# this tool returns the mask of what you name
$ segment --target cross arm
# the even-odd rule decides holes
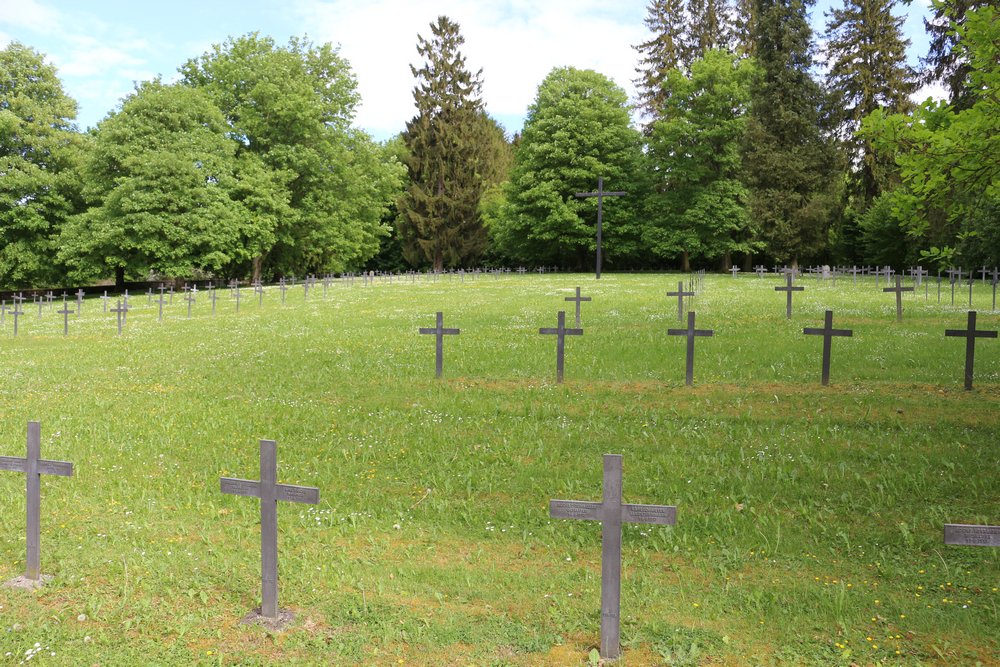
[[[624,504],[622,507],[622,522],[661,525],[672,525],[676,524],[676,506],[647,505],[631,504]]]
[[[310,504],[318,504],[319,500],[319,489],[314,487],[307,487],[291,485],[279,484],[276,487],[276,496],[277,500],[296,502]]]
[[[260,484],[258,481],[230,478],[220,478],[221,493],[249,497],[260,497]]]
[[[69,462],[49,460],[39,460],[37,469],[39,474],[44,474],[60,476],[72,476],[73,472],[73,464]]]
[[[603,519],[602,508],[602,503],[582,501],[560,500],[550,500],[550,517],[561,519],[575,519],[599,521]]]
[[[26,459],[14,457],[0,456],[0,470],[20,472],[26,472],[27,468],[27,464]]]

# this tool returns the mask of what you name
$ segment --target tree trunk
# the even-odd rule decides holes
[[[261,280],[261,272],[263,257],[262,255],[257,255],[252,261],[252,281],[255,283]]]
[[[119,292],[123,292],[125,288],[125,266],[118,266],[115,270],[115,290]]]
[[[722,270],[728,272],[732,266],[731,253],[728,249],[724,253],[722,261],[723,263]]]
[[[689,252],[685,249],[682,253],[682,273],[689,273],[691,269],[690,268],[690,259]]]

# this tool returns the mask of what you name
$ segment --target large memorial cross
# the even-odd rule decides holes
[[[260,440],[260,481],[220,477],[221,493],[260,498],[261,552],[262,578],[262,597],[261,616],[268,619],[278,619],[277,513],[277,501],[287,501],[314,504],[319,502],[319,488],[277,484],[276,441]]]
[[[976,338],[998,338],[998,332],[994,330],[976,330],[976,323],[977,315],[976,311],[968,311],[967,329],[963,330],[946,330],[945,335],[949,337],[966,337],[965,390],[971,390],[973,382],[974,359],[975,353],[975,342]]]
[[[40,583],[40,479],[43,474],[62,476],[72,476],[73,463],[41,459],[40,454],[40,421],[29,421],[27,429],[27,450],[25,458],[5,457],[0,455],[0,469],[26,473],[26,569],[25,578],[31,582]]]
[[[608,196],[619,197],[627,195],[627,192],[621,191],[605,191],[603,187],[603,177],[598,177],[598,189],[594,192],[576,193],[576,197],[581,198],[597,197],[598,206],[596,236],[596,279],[600,279],[601,274],[602,254],[602,231],[603,209],[603,198]]]
[[[683,321],[683,311],[684,297],[689,296],[693,297],[696,293],[693,291],[684,291],[683,285],[683,281],[678,281],[678,288],[676,292],[667,292],[665,296],[672,297],[677,297],[678,301],[678,321]]]
[[[436,378],[442,377],[443,361],[443,335],[456,335],[460,334],[460,329],[454,328],[443,328],[443,312],[436,312],[436,328],[419,328],[419,334],[431,334],[436,335]]]
[[[575,316],[576,326],[580,328],[581,322],[581,302],[588,302],[592,301],[592,297],[585,297],[581,296],[581,288],[577,285],[575,296],[573,297],[565,297],[565,301],[571,301],[575,302]]]
[[[695,329],[695,311],[688,311],[687,329],[668,329],[668,335],[675,336],[687,336],[686,369],[686,385],[691,386],[693,382],[694,354],[695,338],[699,336],[710,337],[714,335],[714,330],[699,330]]]
[[[883,293],[894,292],[896,300],[897,322],[901,322],[903,309],[902,306],[902,292],[914,292],[914,287],[902,287],[901,282],[901,277],[897,274],[895,277],[895,287],[889,288],[883,288]]]
[[[567,329],[565,325],[565,311],[558,311],[557,324],[557,328],[540,328],[538,333],[546,335],[557,335],[557,382],[562,383],[564,374],[564,361],[565,335],[583,335],[583,328]]]
[[[824,337],[822,366],[822,385],[825,386],[829,384],[832,337],[853,337],[853,331],[845,329],[833,329],[832,325],[833,315],[833,311],[827,310],[825,314],[824,328],[812,328],[808,327],[803,329],[803,333],[807,335],[821,335]]]
[[[782,287],[775,287],[774,290],[781,292],[786,292],[787,297],[786,310],[786,315],[787,319],[791,319],[792,313],[792,293],[798,291],[804,291],[804,286],[793,286],[793,272],[786,272],[786,286]]]
[[[616,659],[620,652],[620,608],[622,523],[672,525],[676,524],[676,506],[622,504],[622,455],[606,454],[603,458],[603,502],[550,500],[550,518],[598,521],[602,523],[601,625],[600,638],[600,658],[610,660]]]

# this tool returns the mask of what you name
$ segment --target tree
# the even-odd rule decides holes
[[[16,41],[0,50],[0,198],[0,284],[13,288],[65,282],[65,271],[55,260],[59,233],[67,217],[78,210],[80,184],[77,168],[87,146],[86,138],[78,133],[73,122],[76,116],[76,102],[64,93],[55,68],[45,62],[41,54]]]
[[[683,0],[651,0],[644,23],[653,36],[649,40],[634,47],[641,55],[636,71],[640,76],[634,81],[638,95],[638,108],[649,121],[646,126],[646,133],[650,131],[653,121],[660,118],[669,94],[663,84],[670,70],[683,68],[688,61],[685,30],[686,31]]]
[[[942,82],[949,91],[949,102],[954,108],[959,110],[967,108],[973,104],[975,90],[969,85],[968,78],[971,67],[969,62],[958,47],[958,28],[964,26],[967,14],[978,9],[996,6],[995,0],[932,0],[933,15],[930,20],[924,19],[925,29],[930,38],[928,55],[921,60],[925,67],[922,79],[924,83]]]
[[[770,253],[777,259],[794,263],[807,256],[816,256],[825,249],[832,218],[838,199],[840,157],[832,139],[822,124],[825,95],[810,73],[812,65],[811,32],[806,16],[807,0],[756,0],[755,58],[762,73],[753,88],[751,110],[747,124],[744,157],[752,214]]]
[[[703,58],[692,63],[690,76],[686,76],[676,70],[669,73],[664,85],[671,93],[662,119],[654,123],[648,146],[651,171],[660,179],[653,194],[644,237],[648,246],[657,256],[666,259],[682,258],[682,270],[689,271],[691,256],[713,259],[722,257],[728,268],[731,253],[749,253],[760,248],[747,206],[748,191],[741,181],[743,165],[741,153],[752,84],[757,73],[753,62],[719,50],[710,50]]]
[[[827,85],[833,98],[839,101],[837,119],[854,168],[851,191],[859,199],[854,204],[855,209],[864,211],[886,186],[879,181],[878,174],[886,172],[889,165],[876,165],[877,156],[867,141],[856,135],[862,119],[881,107],[889,113],[906,113],[913,107],[908,97],[916,88],[913,73],[905,63],[907,42],[901,35],[902,17],[892,16],[895,0],[844,0],[844,6],[827,14],[827,54],[831,64],[827,77]]]
[[[478,210],[483,192],[506,177],[505,166],[511,162],[503,131],[484,111],[481,99],[481,70],[473,74],[466,68],[465,59],[459,50],[464,42],[459,26],[444,15],[431,25],[432,38],[428,39],[418,35],[417,53],[426,60],[420,69],[410,66],[417,83],[413,91],[417,115],[408,122],[403,137],[408,156],[407,162],[410,184],[398,202],[400,232],[404,240],[404,253],[412,264],[427,260],[437,272],[445,266],[457,266],[476,260],[486,248],[487,234]]]
[[[731,46],[735,27],[731,25],[730,16],[729,0],[688,0],[688,11],[690,26],[691,61],[705,56],[712,49],[726,49]]]
[[[629,190],[629,196],[604,200],[604,255],[609,266],[633,263],[645,252],[641,238],[641,222],[635,211],[644,194],[636,189],[641,158],[641,134],[630,126],[626,93],[605,76],[591,70],[555,68],[540,85],[535,100],[529,108],[508,185],[504,189],[505,201],[491,201],[491,233],[500,251],[514,261],[565,266],[581,269],[592,266],[595,247],[596,200],[580,200],[574,193],[592,190],[602,176],[607,188]]]
[[[253,278],[263,273],[339,271],[359,266],[378,252],[380,240],[390,233],[382,218],[401,187],[402,167],[386,156],[366,133],[351,127],[358,98],[355,80],[348,64],[330,44],[317,45],[293,37],[285,47],[278,47],[273,40],[253,33],[224,42],[180,67],[182,84],[204,90],[224,115],[231,136],[237,141],[237,155],[261,165],[271,183],[282,183],[289,208],[274,230],[275,243],[253,258]]]
[[[170,277],[189,277],[197,271],[217,272],[251,257],[273,243],[278,219],[288,211],[281,182],[273,182],[254,156],[237,157],[237,143],[227,136],[228,126],[222,114],[205,93],[179,85],[166,86],[157,80],[140,85],[118,110],[98,125],[92,153],[84,166],[86,181],[84,193],[92,207],[68,221],[60,238],[60,257],[75,269],[70,273],[79,280],[95,279],[114,272],[119,288],[127,277],[144,278],[151,272]]]

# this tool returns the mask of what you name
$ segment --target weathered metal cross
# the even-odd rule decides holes
[[[602,522],[602,560],[600,653],[601,659],[617,659],[620,651],[620,608],[622,523],[672,525],[676,523],[676,506],[622,504],[622,455],[606,454],[603,458],[603,502],[595,502],[556,500],[550,500],[550,518],[588,520]]]
[[[825,313],[825,321],[823,329],[807,327],[803,329],[803,333],[807,335],[821,335],[824,337],[822,366],[822,385],[829,385],[832,336],[845,337],[853,337],[853,331],[845,329],[832,329],[833,311],[827,310]]]
[[[966,349],[965,376],[965,390],[972,390],[973,376],[975,349],[975,338],[998,338],[998,332],[994,330],[976,330],[977,311],[968,311],[967,329],[963,330],[946,330],[945,335],[949,337],[966,337]]]
[[[693,382],[694,354],[695,337],[701,336],[710,337],[714,335],[714,330],[699,330],[695,329],[695,311],[688,311],[687,329],[668,329],[668,335],[675,336],[687,336],[686,369],[686,385],[691,386]]]
[[[121,335],[123,327],[126,323],[126,319],[129,308],[127,304],[122,304],[121,300],[118,300],[116,308],[112,308],[110,312],[116,313],[118,333],[118,335]]]
[[[443,335],[456,335],[460,334],[460,329],[454,328],[443,328],[443,312],[436,312],[436,328],[419,328],[419,334],[431,334],[436,335],[436,378],[442,377],[443,359]]]
[[[774,290],[786,292],[787,297],[786,314],[787,319],[791,319],[792,313],[792,293],[796,291],[805,291],[803,286],[792,286],[793,276],[793,272],[786,272],[786,287],[775,287]]]
[[[319,488],[277,484],[276,479],[276,441],[260,440],[260,481],[229,478],[220,478],[221,493],[260,498],[260,505],[262,584],[262,599],[261,616],[271,619],[278,619],[277,513],[277,501],[288,501],[313,504],[319,503]]]
[[[596,279],[600,279],[601,274],[602,256],[602,231],[603,209],[603,198],[607,196],[619,197],[627,195],[627,192],[621,191],[605,191],[603,187],[603,177],[598,177],[598,189],[594,192],[576,193],[576,197],[580,198],[597,197],[598,205],[596,240]]]
[[[40,421],[29,421],[27,429],[27,450],[25,458],[5,457],[0,455],[0,469],[26,473],[26,569],[25,578],[33,582],[40,582],[40,475],[45,474],[63,476],[71,476],[73,467],[69,462],[46,460],[40,458]]]
[[[64,315],[64,336],[68,336],[68,315],[75,312],[73,309],[68,308],[64,297],[63,309],[56,313]]]
[[[580,328],[581,322],[581,302],[588,302],[592,301],[592,297],[581,297],[581,289],[578,285],[576,288],[576,293],[574,297],[565,297],[565,301],[575,301],[575,312],[576,326]]]
[[[538,333],[548,335],[557,335],[557,383],[563,382],[564,368],[564,348],[565,344],[564,337],[567,335],[583,335],[583,328],[567,329],[565,325],[565,311],[558,311],[557,324],[557,328],[540,328]]]
[[[902,292],[914,292],[914,287],[902,287],[901,282],[901,277],[897,274],[895,277],[895,287],[889,288],[882,288],[884,293],[895,292],[896,300],[897,322],[901,322],[903,309],[902,306]]]
[[[665,296],[672,297],[677,297],[678,301],[678,321],[683,321],[683,311],[684,297],[689,296],[693,297],[696,293],[693,291],[684,291],[683,285],[683,281],[678,281],[678,288],[676,292],[667,292]]]

